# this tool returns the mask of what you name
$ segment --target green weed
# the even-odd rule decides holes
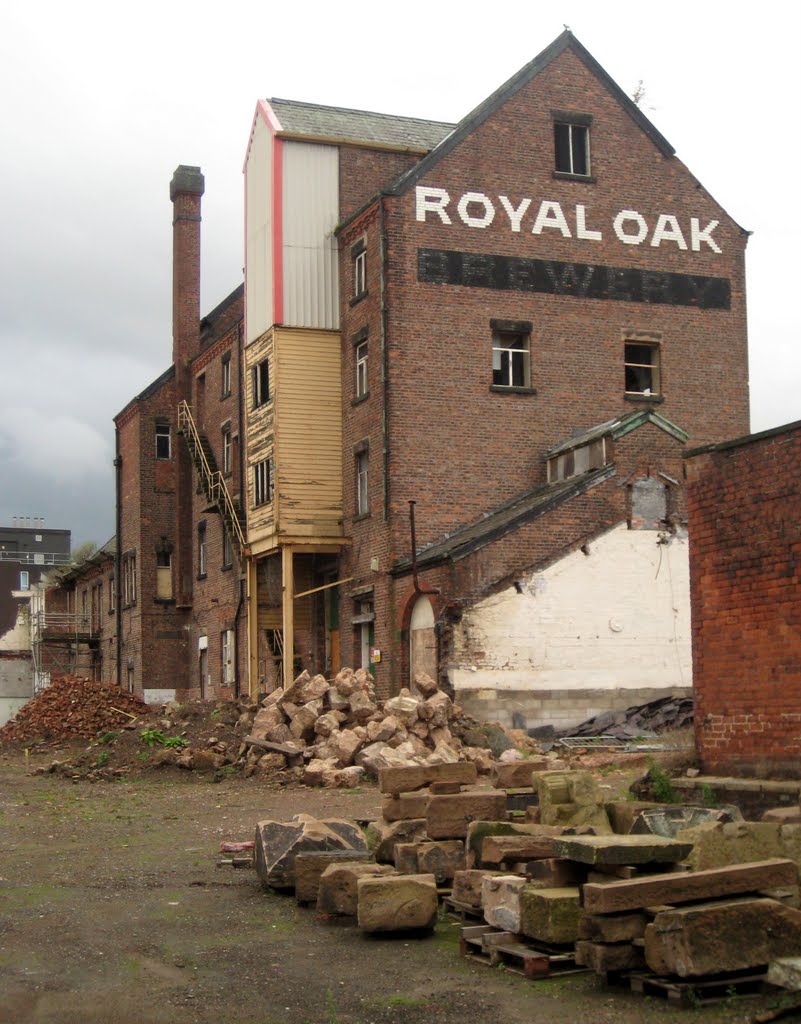
[[[109,759],[109,755],[108,751],[102,751],[98,756],[96,762],[96,767],[99,768],[105,767],[108,763]]]
[[[112,743],[119,737],[119,732],[109,731],[104,733],[98,737],[98,743],[107,745]]]
[[[152,728],[142,730],[140,734],[141,741],[151,748],[157,745],[164,745],[166,738],[163,732],[160,730]]]
[[[650,768],[649,775],[655,801],[662,803],[675,803],[679,802],[677,794],[670,777],[663,769],[659,768],[656,764],[652,764]]]
[[[180,749],[189,745],[189,741],[182,737],[178,736],[171,736],[164,739],[162,745],[166,748],[176,748]]]

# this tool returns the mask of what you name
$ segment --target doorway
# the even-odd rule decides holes
[[[415,675],[422,672],[437,680],[437,656],[434,611],[428,596],[420,595],[413,608],[410,623],[410,671],[409,686],[413,693],[417,693],[414,683]]]

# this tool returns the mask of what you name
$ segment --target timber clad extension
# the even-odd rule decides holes
[[[568,30],[456,125],[280,99],[258,101],[245,157],[245,285],[199,322],[200,169],[180,167],[173,181],[176,280],[173,366],[118,416],[118,575],[134,556],[142,583],[136,605],[120,610],[119,680],[138,689],[211,695],[268,691],[302,667],[330,674],[343,665],[368,666],[383,697],[411,684],[421,669],[437,677],[473,714],[527,727],[549,722],[567,727],[598,711],[669,693],[688,693],[691,683],[688,566],[683,451],[747,431],[748,403],[744,262],[747,234],[693,177],[668,142]],[[170,458],[156,457],[158,428],[170,430]],[[171,574],[174,598],[153,598]],[[409,504],[414,508],[416,541],[412,552]]]

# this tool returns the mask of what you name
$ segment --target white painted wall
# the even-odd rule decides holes
[[[577,551],[541,572],[519,578],[522,594],[513,587],[478,603],[465,614],[455,633],[455,663],[449,673],[456,692],[483,690],[532,692],[690,687],[692,682],[688,553],[687,536],[671,537],[668,544],[656,543],[663,535],[651,530],[628,530],[624,523],[591,543],[588,555]]]
[[[246,309],[247,343],[259,337],[273,324],[273,252],[272,207],[273,141],[271,132],[259,115],[254,122],[253,136],[247,158],[245,170],[246,212]]]

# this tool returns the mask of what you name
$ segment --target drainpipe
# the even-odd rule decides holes
[[[409,518],[411,538],[411,557],[413,584],[414,590],[416,594],[420,595],[422,591],[419,584],[418,575],[416,553],[415,516],[415,511],[416,500],[409,500]]]
[[[121,574],[122,544],[122,469],[123,461],[120,452],[120,440],[119,427],[115,423],[115,458],[113,464],[115,468],[115,523],[116,541],[115,564],[115,624],[117,641],[116,646],[116,661],[117,683],[118,687],[122,688],[122,615],[120,586]]]

